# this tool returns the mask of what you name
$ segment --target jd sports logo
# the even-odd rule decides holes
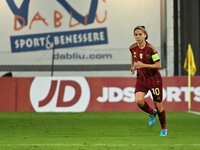
[[[52,77],[54,78],[48,77],[37,77],[39,78],[35,78],[31,86],[30,95],[30,97],[32,105],[36,112],[82,112],[86,110],[88,106],[90,98],[90,92],[88,84],[85,78],[83,77],[63,77],[65,78],[58,77],[60,78]]]

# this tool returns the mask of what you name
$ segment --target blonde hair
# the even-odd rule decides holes
[[[145,26],[138,26],[134,28],[134,32],[135,34],[135,30],[139,29],[143,31],[146,35],[145,41],[146,40],[148,39],[148,34],[145,28]]]

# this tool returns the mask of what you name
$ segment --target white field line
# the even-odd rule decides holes
[[[148,146],[155,147],[174,147],[185,146],[200,147],[200,144],[0,144],[0,147],[150,147]]]
[[[200,112],[190,111],[187,112],[198,115],[200,115]]]

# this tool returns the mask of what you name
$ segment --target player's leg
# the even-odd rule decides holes
[[[161,126],[161,131],[160,135],[162,136],[166,136],[167,134],[166,121],[166,117],[164,108],[162,104],[162,83],[161,85],[157,85],[152,88],[151,89],[152,97],[153,95],[154,104],[158,112],[158,115]]]
[[[158,111],[158,115],[160,122],[162,130],[163,129],[167,129],[166,126],[166,118],[165,111],[163,107],[162,102],[154,102],[155,106]]]
[[[144,99],[144,96],[147,94],[143,92],[136,92],[135,95],[135,99],[136,103],[139,107],[141,109],[145,112],[151,114],[149,115],[154,114],[154,112],[153,107],[152,109]]]
[[[135,101],[136,103],[139,107],[141,109],[145,112],[150,114],[150,115],[154,113],[154,111],[148,104],[144,99],[144,97],[148,91],[148,90],[143,83],[144,82],[139,81],[138,80],[136,84],[135,95]]]
[[[149,114],[149,126],[152,127],[155,123],[155,117],[157,113],[156,109],[151,108],[148,104],[144,99],[145,93],[143,92],[138,92],[136,93],[136,97],[135,99],[138,106],[145,112]]]
[[[148,89],[141,83],[143,82],[139,83],[141,82],[137,82],[136,86],[135,95],[135,99],[136,103],[139,107],[141,109],[145,112],[148,113],[150,118],[149,119],[149,126],[151,126],[152,127],[155,123],[155,117],[157,112],[156,109],[151,108],[148,104],[144,99],[144,97],[148,91]]]
[[[161,127],[161,131],[160,135],[163,136],[167,136],[166,120],[166,118],[165,111],[163,107],[162,102],[157,102],[155,101],[154,103],[156,108],[158,111],[158,115]]]

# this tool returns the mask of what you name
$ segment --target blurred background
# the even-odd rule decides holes
[[[130,57],[129,46],[135,42],[133,35],[133,30],[136,25],[144,25],[149,35],[148,43],[149,41],[157,50],[162,62],[162,67],[161,74],[164,76],[175,76],[188,75],[183,67],[189,42],[191,44],[197,69],[196,75],[199,75],[199,55],[199,41],[200,35],[199,24],[200,14],[199,10],[200,4],[199,0],[156,0],[152,1],[148,0],[127,0],[123,1],[119,0],[50,0],[46,1],[32,0],[6,0],[1,2],[0,17],[1,22],[0,29],[0,73],[3,75],[8,72],[12,72],[14,76],[19,77],[48,76],[85,76],[92,77],[97,76],[124,77],[133,76],[129,74],[130,64]]]
[[[46,150],[93,150],[97,149],[106,150],[147,150],[159,149],[166,150],[195,150],[200,149],[200,129],[200,70],[200,0],[195,0],[0,0],[0,104],[0,149],[5,150],[31,150],[35,149]],[[136,73],[132,76],[129,71],[131,66],[131,55],[129,48],[135,41],[132,30],[139,25],[145,25],[149,37],[147,41],[155,47],[161,60],[162,67],[160,71],[163,77],[163,105],[166,112],[168,134],[167,138],[159,138],[160,126],[158,118],[153,128],[148,126],[148,114],[141,111],[135,101],[135,93]],[[193,51],[195,63],[191,63],[191,67],[197,66],[189,73],[184,68],[186,58],[188,50]],[[145,96],[145,100],[151,107],[155,109],[150,90]],[[159,95],[159,89],[155,87],[154,92]],[[191,43],[191,49],[187,48]]]

